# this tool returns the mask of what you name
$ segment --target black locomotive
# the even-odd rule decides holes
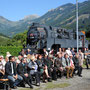
[[[36,50],[46,48],[47,50],[50,49],[55,48],[53,49],[58,50],[58,48],[68,48],[68,47],[72,48],[76,48],[77,44],[76,36],[76,32],[72,30],[68,30],[58,27],[54,27],[38,24],[40,23],[33,23],[30,27],[27,34],[27,48],[33,49]],[[88,42],[85,38],[85,34],[83,32],[79,32],[79,48],[89,47],[88,46]]]

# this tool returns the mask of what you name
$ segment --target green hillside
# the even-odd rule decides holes
[[[6,36],[1,34],[0,35],[0,46],[7,45],[8,40],[9,40],[11,39]]]

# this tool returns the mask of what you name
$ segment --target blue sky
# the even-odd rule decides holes
[[[2,16],[12,21],[16,21],[21,19],[28,15],[36,14],[40,16],[44,15],[48,10],[55,8],[57,8],[57,7],[67,3],[74,3],[75,5],[76,0],[0,0],[0,16]],[[80,2],[87,1],[85,0],[77,0]]]

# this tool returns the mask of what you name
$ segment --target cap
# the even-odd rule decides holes
[[[25,55],[22,57],[27,58],[27,55],[23,54]]]

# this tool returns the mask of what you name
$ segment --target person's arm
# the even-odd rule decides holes
[[[8,75],[13,76],[13,75],[10,71],[10,67],[9,63],[6,63],[5,68],[5,73]]]
[[[35,69],[33,66],[31,62],[28,64],[28,67],[30,70]]]
[[[19,64],[18,64],[17,68],[17,72],[20,76],[21,73],[23,76],[24,72],[23,74],[21,63]]]
[[[0,70],[0,74],[1,72],[4,76],[5,72],[2,70]]]
[[[65,67],[66,67],[66,63],[64,57],[62,60],[62,66]]]

